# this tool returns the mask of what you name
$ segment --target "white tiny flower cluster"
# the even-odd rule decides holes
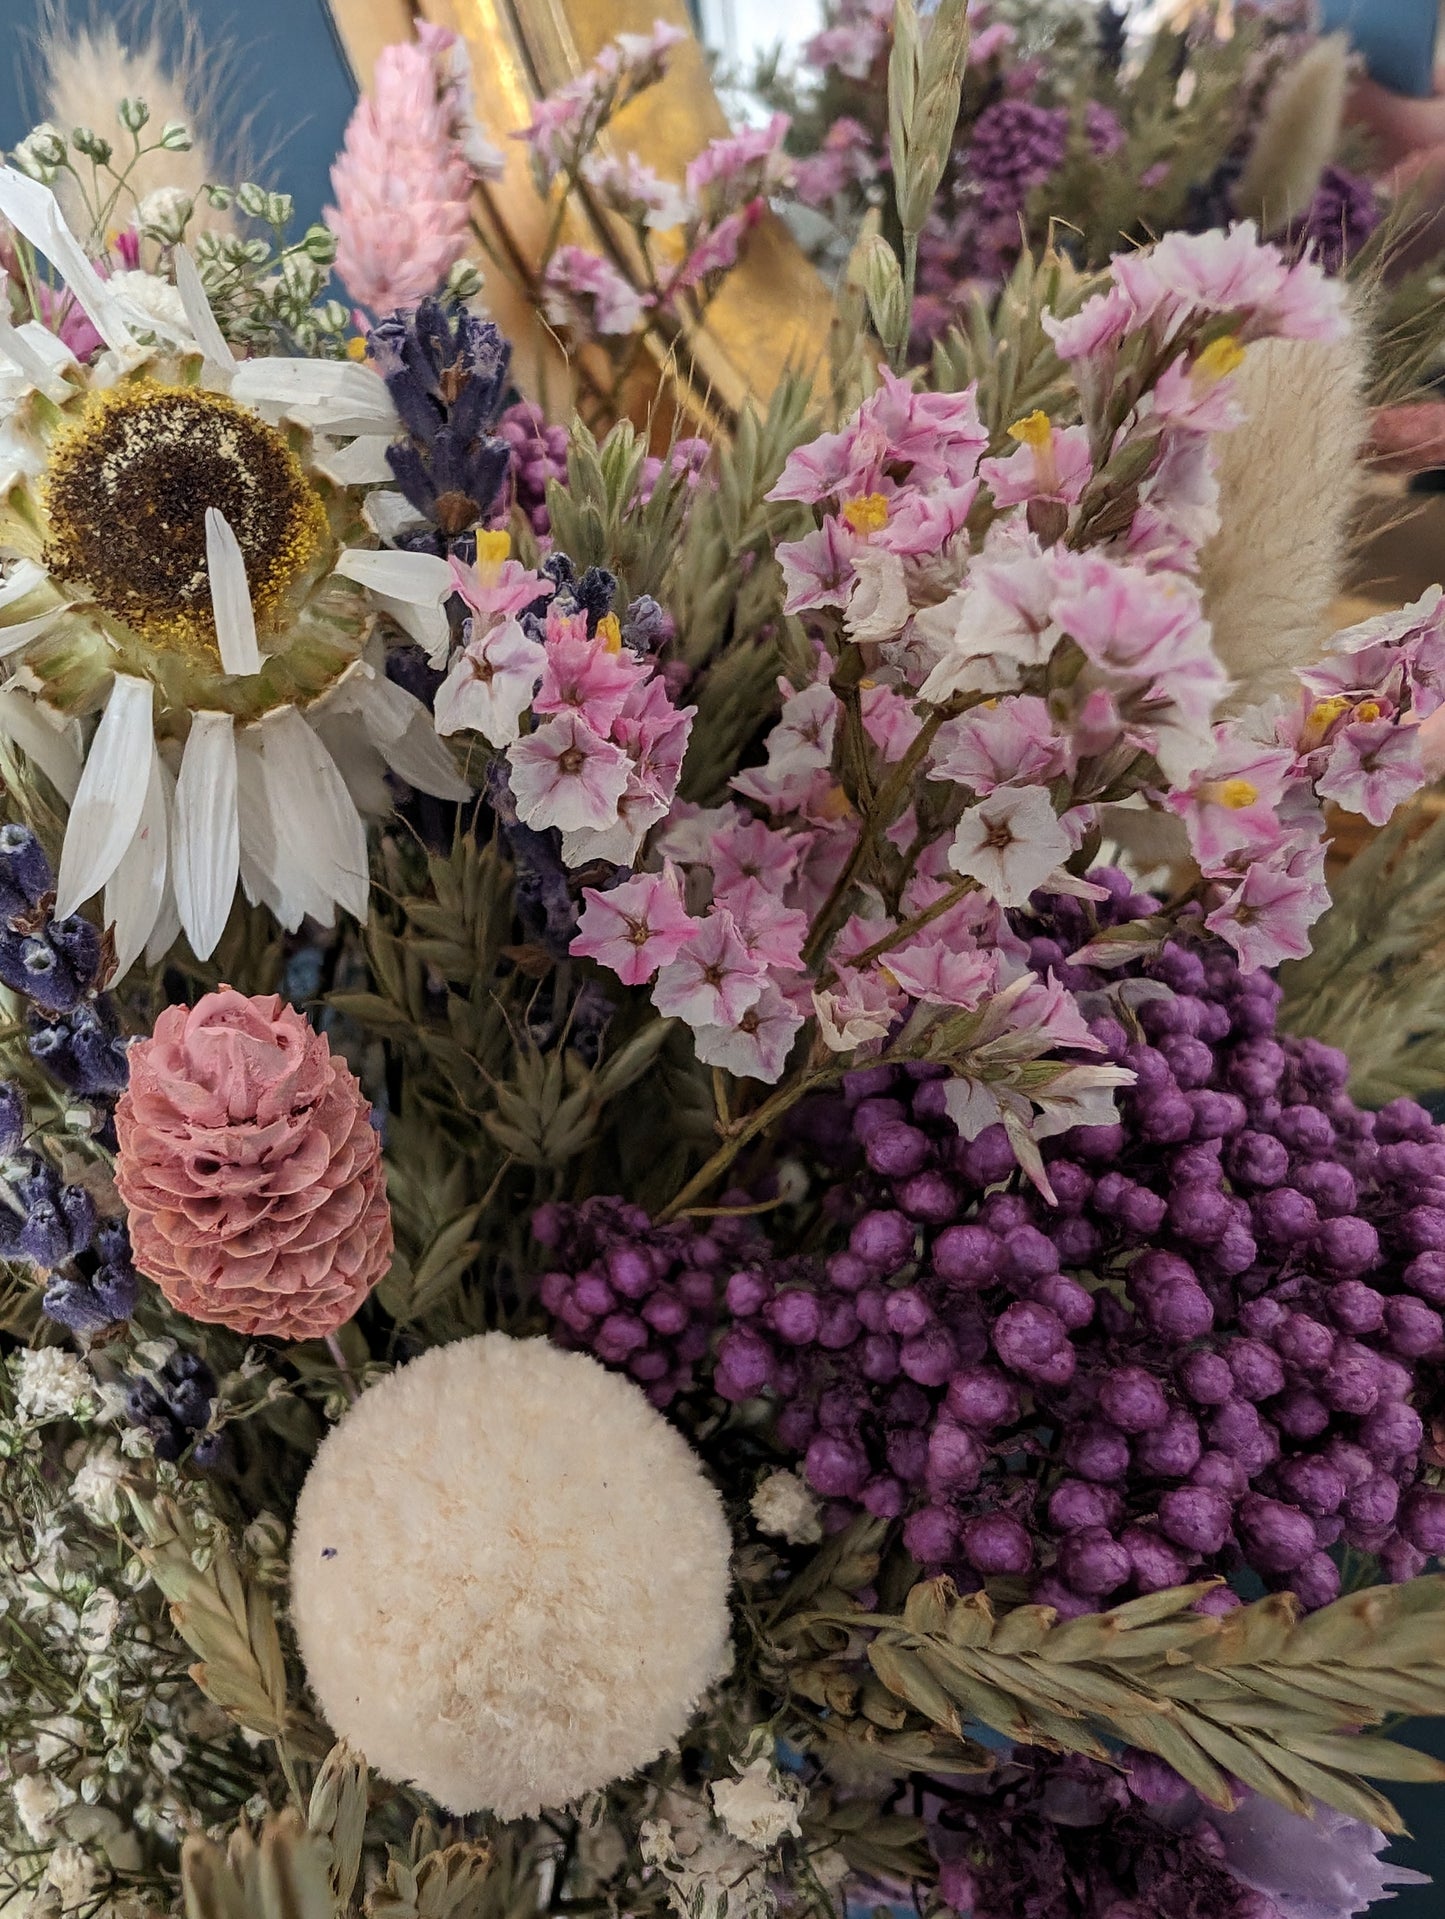
[[[644,1822],[640,1830],[642,1862],[656,1870],[667,1885],[669,1906],[678,1919],[772,1919],[778,1907],[768,1881],[766,1858],[725,1830],[701,1803],[674,1792],[663,1796],[658,1818]]]

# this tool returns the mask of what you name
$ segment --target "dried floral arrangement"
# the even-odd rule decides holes
[[[1373,927],[1325,878],[1335,811],[1385,827],[1436,771],[1445,694],[1445,598],[1330,632],[1367,415],[1368,349],[1345,281],[1246,222],[1166,237],[1095,266],[1025,250],[999,298],[914,367],[908,276],[948,175],[969,50],[963,5],[896,6],[888,82],[897,240],[866,238],[830,381],[800,368],[722,444],[651,450],[634,426],[547,422],[512,393],[508,352],[465,261],[465,192],[491,151],[467,115],[459,44],[436,30],[386,55],[338,162],[332,224],[291,241],[280,195],[156,184],[138,168],[193,141],[127,92],[116,138],[47,124],[3,168],[0,938],[0,1907],[16,1919],[489,1919],[542,1912],[751,1919],[896,1907],[993,1919],[1345,1919],[1416,1877],[1383,1855],[1401,1820],[1378,1784],[1445,1780],[1445,1767],[1394,1736],[1401,1715],[1445,1714],[1445,1134],[1411,1097],[1385,1099],[1292,1010],[1356,982]],[[614,103],[666,61],[666,33],[618,44],[536,115],[527,139],[565,196]],[[719,143],[685,186],[684,251],[723,271],[775,179],[773,132]],[[575,260],[551,276],[569,316],[621,296]],[[644,231],[663,190],[638,158],[613,173]]]

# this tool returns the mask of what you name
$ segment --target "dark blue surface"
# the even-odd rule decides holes
[[[265,160],[254,170],[263,184],[294,194],[301,224],[318,219],[329,193],[328,174],[355,97],[354,85],[322,0],[183,0],[135,0],[124,8],[109,0],[69,0],[71,18],[138,21],[144,37],[155,26],[166,30],[188,14],[205,44],[228,52],[227,66],[242,84],[228,93],[220,114],[253,115],[244,150]],[[0,145],[10,149],[35,121],[42,89],[37,82],[33,37],[46,10],[43,0],[0,0]],[[222,125],[211,136],[218,149],[230,146],[236,129]]]
[[[1422,98],[1432,93],[1438,14],[1437,0],[1321,0],[1320,12],[1326,29],[1345,28],[1365,58],[1373,78],[1398,92]]]

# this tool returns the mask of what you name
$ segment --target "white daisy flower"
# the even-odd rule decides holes
[[[361,805],[384,803],[386,767],[438,797],[461,800],[469,791],[421,704],[385,677],[375,620],[386,613],[435,657],[446,657],[449,567],[434,555],[377,548],[364,489],[392,478],[384,452],[400,429],[384,380],[366,365],[282,358],[236,361],[206,301],[194,262],[179,248],[170,300],[126,274],[102,279],[67,226],[49,188],[0,166],[0,212],[61,274],[108,349],[87,369],[41,327],[0,325],[0,593],[0,732],[31,759],[70,804],[55,909],[65,915],[102,890],[121,972],[145,949],[157,960],[182,928],[199,958],[215,949],[239,885],[290,929],[309,916],[330,925],[338,907],[365,918],[369,876]]]

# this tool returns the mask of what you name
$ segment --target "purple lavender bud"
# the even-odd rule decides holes
[[[1233,1141],[1228,1157],[1228,1167],[1232,1178],[1242,1185],[1264,1189],[1281,1185],[1289,1173],[1290,1155],[1281,1141],[1269,1134],[1252,1130],[1243,1132]]]
[[[1183,1477],[1191,1471],[1199,1460],[1202,1448],[1198,1426],[1189,1413],[1176,1409],[1169,1414],[1163,1426],[1140,1437],[1135,1446],[1136,1459],[1144,1471],[1162,1477]]]
[[[73,914],[62,919],[52,920],[47,930],[49,942],[68,964],[72,972],[83,988],[93,988],[101,966],[102,946],[100,934],[92,924],[81,916]]]
[[[1348,1491],[1343,1506],[1343,1510],[1352,1532],[1358,1534],[1373,1534],[1389,1528],[1394,1524],[1399,1506],[1399,1489],[1394,1479],[1383,1473],[1376,1473]]]
[[[982,1432],[1017,1421],[1022,1411],[1017,1385],[1004,1374],[991,1367],[974,1366],[957,1370],[949,1383],[945,1399],[946,1411],[964,1424]]]
[[[1075,1479],[1060,1481],[1049,1497],[1047,1512],[1049,1525],[1056,1532],[1072,1532],[1088,1527],[1101,1527],[1113,1532],[1122,1517],[1125,1504],[1119,1493],[1110,1487]]]
[[[904,1523],[903,1538],[905,1548],[922,1566],[936,1565],[953,1558],[958,1538],[959,1524],[952,1512],[940,1507],[925,1507],[911,1514]]]
[[[29,1121],[23,1094],[18,1085],[8,1081],[0,1081],[0,1155],[8,1157],[16,1153],[20,1147]]]
[[[1122,1536],[1120,1542],[1128,1556],[1134,1581],[1143,1593],[1167,1590],[1185,1583],[1189,1576],[1190,1562],[1189,1558],[1152,1531],[1140,1526],[1130,1526]]]
[[[1304,1564],[1316,1551],[1314,1530],[1309,1518],[1295,1507],[1250,1491],[1239,1504],[1239,1524],[1247,1556],[1258,1569],[1271,1573],[1289,1573]]]
[[[1167,1537],[1190,1551],[1210,1555],[1221,1552],[1230,1535],[1232,1504],[1230,1497],[1210,1486],[1191,1485],[1171,1488],[1160,1497],[1158,1511],[1160,1524]]]
[[[925,1475],[929,1490],[934,1493],[972,1490],[977,1484],[987,1462],[987,1453],[971,1433],[956,1425],[941,1421],[933,1429],[928,1439]]]
[[[1224,1494],[1233,1504],[1249,1486],[1249,1476],[1240,1461],[1231,1454],[1221,1451],[1205,1451],[1191,1473],[1191,1483],[1198,1486],[1207,1486]]]
[[[70,1253],[78,1254],[90,1247],[97,1225],[97,1216],[94,1202],[86,1189],[76,1186],[63,1187],[59,1196],[59,1207],[67,1231]]]
[[[1168,1209],[1169,1225],[1180,1237],[1196,1244],[1207,1245],[1217,1240],[1231,1222],[1233,1217],[1229,1199],[1218,1187],[1201,1184],[1189,1184],[1175,1188],[1170,1197]]]
[[[1225,1354],[1238,1394],[1245,1399],[1260,1401],[1270,1398],[1282,1391],[1285,1383],[1283,1368],[1276,1353],[1259,1340],[1245,1338],[1232,1340],[1226,1345]]]
[[[1326,1552],[1316,1551],[1305,1559],[1291,1574],[1289,1584],[1305,1610],[1316,1610],[1330,1603],[1339,1596],[1341,1584],[1339,1569]]]
[[[1387,1336],[1392,1351],[1407,1359],[1438,1358],[1445,1349],[1445,1333],[1440,1314],[1420,1300],[1406,1296],[1397,1296],[1388,1301],[1384,1310]]]
[[[1423,1443],[1424,1429],[1420,1414],[1412,1407],[1398,1401],[1382,1401],[1361,1425],[1360,1434],[1362,1442],[1371,1453],[1382,1460],[1397,1461],[1417,1453]]]
[[[890,1178],[904,1178],[921,1171],[931,1157],[931,1146],[927,1135],[917,1128],[904,1122],[891,1122],[878,1127],[867,1140],[865,1153],[869,1166],[880,1175]]]
[[[1053,1311],[1071,1332],[1081,1330],[1093,1321],[1096,1311],[1094,1296],[1080,1282],[1055,1271],[1035,1281],[1029,1289],[1029,1298]]]
[[[1276,1348],[1286,1365],[1297,1371],[1313,1374],[1326,1370],[1334,1350],[1335,1338],[1330,1329],[1305,1313],[1290,1313],[1275,1335]]]
[[[1097,1420],[1068,1430],[1063,1443],[1063,1457],[1070,1470],[1084,1479],[1107,1484],[1124,1479],[1129,1470],[1130,1450],[1127,1437],[1115,1428]]]
[[[1282,1491],[1288,1499],[1312,1517],[1328,1517],[1339,1510],[1346,1496],[1345,1481],[1337,1469],[1319,1457],[1300,1457],[1283,1462],[1277,1469],[1276,1478]]]
[[[972,1518],[964,1528],[962,1545],[965,1557],[978,1573],[985,1577],[1020,1576],[1030,1572],[1033,1562],[1033,1548],[1029,1533],[1017,1519],[1002,1513],[991,1513]]]
[[[1130,1555],[1102,1526],[1086,1528],[1068,1535],[1058,1543],[1056,1563],[1058,1573],[1074,1590],[1096,1598],[1115,1591],[1129,1579],[1131,1572]]]
[[[1208,1406],[1222,1405],[1232,1397],[1234,1389],[1233,1375],[1227,1362],[1221,1354],[1207,1351],[1197,1351],[1189,1354],[1179,1363],[1178,1376],[1181,1388],[1190,1400],[1197,1405]]]
[[[1445,1554],[1445,1491],[1420,1487],[1412,1490],[1405,1498],[1399,1516],[1401,1529],[1412,1547],[1431,1558]]]
[[[896,1271],[913,1257],[915,1230],[913,1223],[897,1211],[875,1210],[864,1214],[854,1227],[850,1236],[850,1250],[868,1265],[874,1273],[888,1274]]]
[[[900,1351],[900,1364],[906,1376],[920,1385],[932,1388],[944,1386],[957,1366],[959,1356],[954,1342],[946,1328],[934,1325],[903,1342]]]
[[[981,1286],[993,1283],[999,1277],[1004,1265],[1004,1243],[987,1228],[974,1223],[949,1227],[934,1240],[931,1251],[933,1270],[942,1281],[961,1286]]]
[[[1331,1422],[1330,1409],[1318,1394],[1305,1388],[1294,1388],[1277,1398],[1271,1409],[1273,1419],[1281,1431],[1294,1440],[1309,1440],[1324,1434]]]
[[[855,1442],[824,1434],[815,1438],[809,1446],[805,1458],[805,1474],[811,1486],[823,1496],[857,1500],[868,1478],[869,1467],[866,1452]]]
[[[1005,1309],[992,1329],[992,1344],[1005,1366],[1035,1384],[1057,1387],[1067,1384],[1075,1372],[1076,1356],[1063,1321],[1050,1308],[1029,1302],[1018,1302]]]
[[[1282,1187],[1257,1195],[1251,1204],[1255,1235],[1260,1242],[1274,1249],[1288,1250],[1311,1238],[1319,1224],[1316,1206],[1305,1195],[1290,1187]]]
[[[1127,1434],[1146,1433],[1163,1426],[1169,1415],[1168,1400],[1157,1378],[1139,1366],[1124,1366],[1106,1377],[1099,1388],[1098,1404],[1105,1417]]]
[[[29,999],[44,1012],[62,1014],[74,1008],[80,998],[81,988],[72,968],[46,939],[0,932],[0,981]]]
[[[791,1290],[777,1296],[764,1311],[764,1319],[781,1340],[788,1344],[802,1346],[809,1345],[816,1339],[821,1323],[821,1309],[815,1296],[807,1291]]]
[[[1378,1232],[1369,1222],[1354,1215],[1346,1215],[1322,1220],[1314,1236],[1314,1251],[1318,1263],[1331,1275],[1344,1278],[1364,1273],[1376,1265],[1380,1252]]]
[[[29,905],[34,906],[54,890],[55,882],[52,869],[38,839],[31,829],[18,823],[9,823],[0,828],[0,879],[9,887],[20,893]]]

